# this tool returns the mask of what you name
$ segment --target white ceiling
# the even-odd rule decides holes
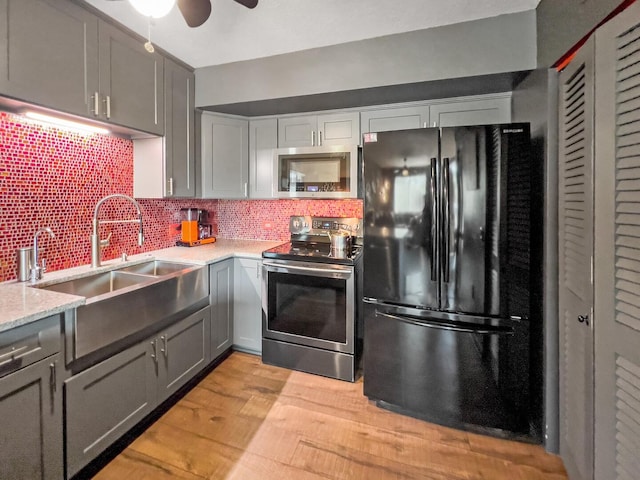
[[[212,0],[212,14],[208,21],[198,28],[188,28],[176,6],[166,17],[153,20],[151,31],[152,42],[195,68],[246,60],[405,32],[528,10],[535,9],[541,0],[260,0],[256,8],[248,9],[231,0]],[[84,0],[142,36],[147,36],[148,21],[134,10],[127,0]]]

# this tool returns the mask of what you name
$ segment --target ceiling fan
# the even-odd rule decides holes
[[[197,27],[201,25],[209,18],[211,11],[211,0],[129,0],[133,7],[142,14],[149,17],[159,18],[167,14],[176,3],[184,19],[189,27]],[[254,8],[258,5],[258,0],[232,0],[250,9]],[[110,0],[114,2],[119,0]]]

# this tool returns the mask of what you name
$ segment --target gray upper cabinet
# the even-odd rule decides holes
[[[273,149],[277,147],[278,122],[276,118],[249,120],[249,190],[251,198],[274,198],[273,191]]]
[[[195,165],[195,133],[194,129],[195,111],[195,75],[189,70],[166,58],[164,63],[165,93],[165,134],[166,196],[185,197],[194,197],[196,192]]]
[[[333,145],[358,145],[360,138],[360,121],[358,112],[347,112],[343,113],[336,113],[278,118],[278,147],[291,147]]]
[[[157,53],[150,53],[145,50],[142,41],[131,37],[112,25],[99,21],[99,71],[100,75],[99,92],[92,92],[99,95],[97,118],[143,131],[160,135],[164,135],[164,89],[163,58]]]
[[[511,95],[479,99],[470,99],[462,101],[449,101],[430,105],[430,116],[429,125],[432,127],[450,127],[468,125],[480,125],[502,123],[509,123],[511,120]]]
[[[164,134],[163,56],[145,51],[142,41],[99,19],[95,15],[70,1],[38,0],[0,0],[0,94],[60,111],[79,115],[133,129],[160,135]]]
[[[206,198],[228,198],[239,199],[248,198],[248,120],[211,114],[207,112],[202,112],[201,119],[201,156],[200,160],[201,170],[201,197]]]
[[[370,110],[361,112],[361,123],[362,133],[388,131],[421,128],[428,126],[429,118],[429,106],[413,106],[409,107],[385,108],[384,109]]]
[[[0,94],[63,111],[86,116],[90,114],[90,97],[98,87],[98,19],[88,11],[70,2],[47,0],[0,0]]]

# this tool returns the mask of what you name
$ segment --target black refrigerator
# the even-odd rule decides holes
[[[365,134],[363,139],[364,219],[363,285],[364,299],[364,393],[379,406],[436,423],[498,436],[526,440],[539,440],[539,411],[532,404],[539,400],[538,356],[531,351],[538,348],[541,332],[541,269],[542,227],[541,174],[531,156],[529,124],[502,124],[496,125],[405,130]]]

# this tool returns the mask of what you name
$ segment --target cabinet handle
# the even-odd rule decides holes
[[[90,113],[91,113],[95,116],[99,116],[99,94],[98,92],[94,92],[94,93],[90,98],[90,100],[93,104],[93,108]]]
[[[56,366],[56,362],[54,362],[50,364],[50,387],[53,393],[57,391],[57,379]]]
[[[105,95],[105,100],[104,100],[106,108],[106,118],[109,119],[110,119],[111,115],[110,106],[110,97],[108,94],[106,97]]]
[[[244,184],[244,196],[245,198],[248,197],[248,184],[246,181]]]
[[[318,142],[318,146],[322,146],[323,143],[322,138],[322,131],[318,131],[318,136],[319,140]]]
[[[164,353],[165,358],[168,358],[168,344],[167,337],[166,335],[162,335],[161,338],[165,347],[160,350]]]
[[[151,356],[157,366],[158,362],[157,353],[157,339],[154,339],[151,343],[153,350],[153,354],[152,352]]]
[[[312,130],[311,135],[311,142],[312,146],[315,146],[315,132],[316,131]]]
[[[173,177],[170,177],[169,180],[169,193],[168,191],[169,196],[173,196],[174,192],[173,183]]]

